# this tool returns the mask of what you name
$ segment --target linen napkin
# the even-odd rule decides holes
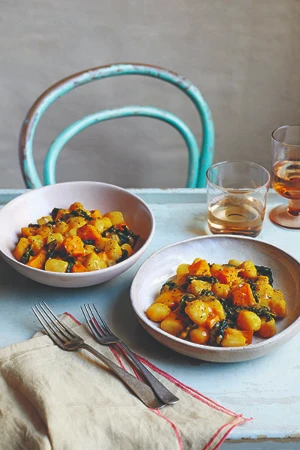
[[[244,423],[247,419],[230,411],[173,378],[144,359],[140,358],[161,381],[181,399],[177,404],[158,410],[149,409],[99,360],[84,350],[73,352],[65,352],[55,345],[48,336],[39,333],[31,339],[0,350],[0,450],[7,450],[153,450],[216,450],[235,426]],[[134,373],[118,351],[97,344],[84,325],[80,325],[70,316],[65,313],[61,318],[90,344],[127,370]]]

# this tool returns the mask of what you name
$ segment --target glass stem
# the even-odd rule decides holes
[[[292,215],[293,216],[299,216],[300,214],[300,199],[295,199],[297,200],[289,200],[288,208],[288,213]]]

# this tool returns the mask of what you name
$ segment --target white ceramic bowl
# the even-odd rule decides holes
[[[262,356],[283,344],[293,337],[300,329],[300,263],[283,251],[272,245],[251,238],[222,235],[222,236],[215,235],[190,239],[170,245],[152,254],[143,264],[138,271],[133,281],[131,289],[131,297],[132,305],[138,320],[148,333],[160,342],[175,351],[190,357],[207,361],[227,363],[254,359]],[[274,280],[274,288],[280,289],[284,292],[287,304],[287,317],[277,321],[277,333],[274,337],[267,339],[255,337],[252,344],[248,346],[232,348],[215,347],[196,344],[173,336],[165,332],[155,323],[148,319],[145,313],[146,309],[152,304],[162,285],[167,279],[175,274],[177,266],[182,263],[191,263],[197,257],[203,258],[212,263],[227,263],[229,259],[252,260],[257,265],[267,266],[272,269]]]
[[[117,186],[98,182],[75,181],[73,182],[59,183],[37,189],[31,190],[9,202],[0,212],[1,231],[0,236],[0,251],[5,261],[22,274],[31,279],[44,284],[58,287],[71,288],[90,286],[104,282],[122,273],[132,266],[143,254],[153,238],[155,227],[155,220],[153,214],[144,201],[135,195]],[[104,213],[109,211],[118,210],[122,212],[131,229],[140,236],[132,256],[116,265],[100,270],[82,273],[62,273],[48,272],[27,266],[19,262],[13,257],[12,252],[18,240],[18,236],[22,227],[26,226],[30,223],[36,223],[37,219],[50,213],[54,207],[66,208],[76,201],[81,202],[88,210],[97,209]]]

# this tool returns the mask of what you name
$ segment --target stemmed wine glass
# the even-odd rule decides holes
[[[278,128],[273,131],[272,136],[273,164],[272,172],[273,176],[272,185],[274,189],[279,195],[288,199],[288,203],[278,206],[271,211],[270,218],[274,223],[283,227],[293,229],[300,229],[300,125],[287,125]]]

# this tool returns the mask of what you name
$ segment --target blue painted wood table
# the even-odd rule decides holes
[[[101,285],[80,289],[60,289],[41,285],[25,278],[11,269],[1,258],[0,263],[0,348],[29,338],[38,330],[38,324],[30,308],[35,302],[46,301],[57,313],[70,312],[79,320],[83,320],[79,307],[85,302],[95,302],[103,313],[114,330],[137,352],[170,374],[226,407],[253,420],[233,430],[228,439],[222,446],[222,450],[295,450],[300,448],[300,333],[280,349],[262,358],[247,362],[231,364],[214,364],[191,359],[175,353],[164,347],[147,334],[137,321],[130,304],[129,290],[133,278],[141,263],[155,250],[175,241],[206,234],[206,193],[204,189],[172,189],[168,190],[148,189],[130,190],[145,200],[151,208],[156,218],[156,234],[145,256],[127,272],[113,280]],[[272,224],[268,217],[268,211],[283,200],[271,191],[268,201],[268,209],[262,232],[258,238],[280,247],[298,259],[300,258],[300,231],[285,230]],[[2,206],[18,195],[22,194],[24,190],[0,190],[0,205]]]

